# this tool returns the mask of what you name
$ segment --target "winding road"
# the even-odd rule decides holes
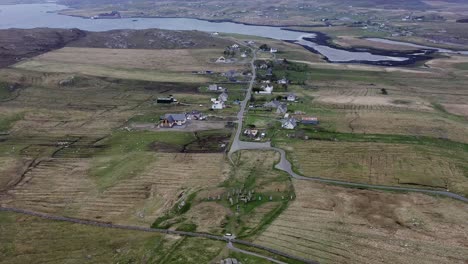
[[[279,163],[275,165],[275,168],[283,171],[289,174],[293,178],[299,180],[304,180],[339,185],[347,187],[361,188],[383,190],[426,193],[425,194],[444,196],[468,203],[468,198],[448,191],[414,188],[400,187],[396,186],[376,185],[335,180],[322,178],[317,176],[315,177],[306,177],[298,174],[293,171],[291,163],[286,159],[286,153],[283,149],[272,147],[270,142],[261,143],[255,142],[240,141],[240,135],[242,131],[242,126],[245,112],[252,93],[252,89],[256,79],[256,68],[254,64],[256,57],[256,49],[253,52],[253,58],[251,62],[252,74],[252,78],[249,84],[245,99],[241,103],[240,111],[237,116],[238,119],[237,124],[238,124],[235,136],[228,155],[230,161],[233,165],[232,155],[239,150],[273,150],[279,152],[281,156]]]

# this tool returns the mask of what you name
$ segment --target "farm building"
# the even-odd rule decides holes
[[[163,118],[162,116],[160,123],[160,127],[166,127],[171,128],[174,126],[181,126],[185,124],[187,120],[186,115],[184,114],[165,114]]]
[[[301,117],[301,122],[302,124],[315,125],[319,124],[318,118],[316,117],[311,117],[303,116],[305,117]]]
[[[226,90],[222,87],[215,84],[211,84],[210,86],[209,84],[208,91],[222,91]]]
[[[282,128],[287,129],[295,129],[296,125],[297,127],[297,122],[295,118],[292,117],[282,121]]]
[[[176,99],[171,96],[164,98],[157,98],[157,103],[160,104],[167,104],[176,103],[177,101],[177,99]]]

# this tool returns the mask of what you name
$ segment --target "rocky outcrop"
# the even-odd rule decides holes
[[[4,67],[13,64],[26,58],[29,58],[56,49],[61,48],[71,42],[86,36],[86,32],[76,29],[55,29],[39,28],[37,29],[14,29],[0,30],[0,67]]]

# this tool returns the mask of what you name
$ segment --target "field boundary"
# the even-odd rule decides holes
[[[37,217],[48,220],[59,221],[83,225],[114,229],[130,230],[132,231],[149,232],[190,237],[195,237],[204,238],[221,241],[235,243],[252,247],[259,249],[290,259],[302,262],[308,264],[318,264],[318,262],[297,257],[277,250],[252,243],[244,240],[232,239],[222,236],[218,236],[206,233],[201,233],[180,231],[165,229],[161,229],[137,226],[113,224],[108,222],[103,222],[60,216],[42,213],[18,208],[6,207],[0,207],[0,212],[7,212],[20,214]]]

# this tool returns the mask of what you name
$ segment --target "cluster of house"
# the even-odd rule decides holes
[[[205,117],[200,111],[194,110],[192,111],[187,113],[175,114],[172,113],[168,114],[163,115],[165,116],[160,117],[159,127],[166,128],[171,128],[175,126],[182,126],[186,124],[188,120],[202,120],[206,119],[206,115]]]
[[[265,132],[261,132],[257,129],[246,129],[243,134],[248,137],[253,138],[260,140],[264,138],[265,138],[266,134]]]
[[[288,114],[284,117],[286,118],[282,120],[282,128],[287,129],[295,129],[299,123],[306,125],[318,125],[319,123],[318,119],[317,117],[305,116],[293,117],[295,116],[289,116]]]

